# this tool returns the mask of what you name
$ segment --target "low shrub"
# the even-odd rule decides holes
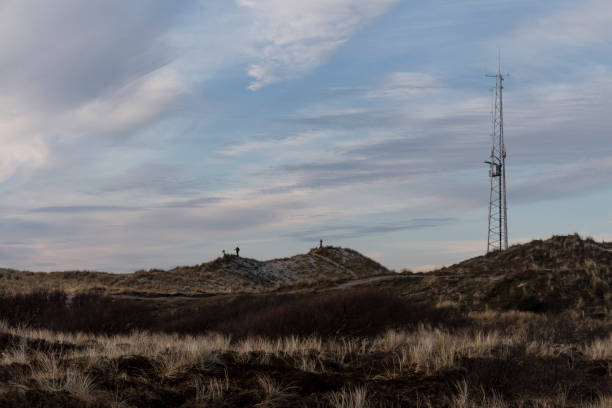
[[[464,325],[467,320],[457,309],[450,307],[436,307],[429,304],[407,300],[391,292],[374,289],[357,289],[304,295],[260,296],[240,297],[228,303],[221,303],[197,309],[190,313],[183,313],[175,319],[175,330],[193,332],[198,328],[222,332],[238,337],[244,337],[252,335],[274,337],[293,335],[307,336],[314,334],[324,337],[343,335],[364,336],[376,335],[390,328],[412,328],[422,323],[433,326],[456,327]]]
[[[155,322],[155,318],[152,308],[131,300],[114,298],[100,294],[88,293],[77,294],[70,298],[66,293],[56,290],[37,290],[30,293],[10,294],[0,294],[0,319],[13,326],[23,325],[35,328],[40,328],[70,332],[79,331],[95,333],[126,333],[132,330],[153,327]]]
[[[60,291],[39,290],[28,294],[0,294],[0,319],[13,326],[20,325],[69,332],[77,331],[108,334],[125,333],[135,330],[145,330],[194,334],[214,331],[232,335],[235,339],[252,335],[273,337],[315,334],[324,337],[351,335],[358,336],[372,336],[392,328],[413,328],[420,324],[442,327],[458,327],[464,325],[467,319],[454,307],[436,307],[426,303],[411,301],[389,292],[375,289],[354,289],[311,294],[262,296],[246,295],[220,300],[198,308],[183,308],[170,312],[159,312],[152,307],[133,299],[118,298],[92,293],[77,294],[71,297]]]

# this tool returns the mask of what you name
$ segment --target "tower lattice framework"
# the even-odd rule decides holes
[[[506,195],[506,167],[505,165],[506,153],[504,142],[503,105],[503,81],[505,79],[500,70],[494,77],[496,78],[496,84],[493,97],[492,118],[492,146],[489,160],[485,163],[489,163],[490,193],[489,213],[488,222],[488,235],[487,252],[506,250],[508,246],[507,216]]]

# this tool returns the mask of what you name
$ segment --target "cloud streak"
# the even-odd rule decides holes
[[[83,205],[79,206],[75,205],[68,205],[66,206],[50,206],[33,208],[30,211],[34,213],[56,213],[60,214],[65,213],[65,214],[88,213],[104,213],[113,212],[134,211],[142,209],[137,207],[122,206],[88,205],[89,206]]]
[[[260,44],[252,51],[259,61],[248,66],[248,74],[252,79],[248,89],[253,91],[279,81],[301,77],[327,60],[356,33],[373,19],[389,10],[398,0],[315,0],[299,2],[288,2],[280,0],[236,0],[239,5],[251,10],[254,21],[253,35]]]
[[[395,222],[391,223],[383,223],[368,225],[351,225],[321,226],[320,228],[297,232],[287,235],[292,238],[296,238],[305,242],[315,242],[320,239],[329,240],[339,240],[359,238],[365,237],[369,235],[382,234],[401,231],[429,228],[433,228],[452,224],[458,221],[455,217],[439,217],[437,218],[421,218]]]
[[[513,36],[515,43],[526,45],[529,50],[544,50],[556,47],[572,50],[587,45],[601,44],[609,40],[612,36],[612,30],[609,23],[612,18],[612,7],[608,1],[602,0],[588,0],[579,4],[571,2],[571,6],[552,14],[529,20],[526,24],[516,30]]]

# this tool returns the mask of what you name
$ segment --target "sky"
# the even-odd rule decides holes
[[[492,75],[497,71],[499,50],[505,81],[504,112],[507,159],[508,229],[511,244],[575,232],[598,239],[612,239],[612,118],[609,101],[612,90],[612,3],[607,0],[566,1],[488,0],[317,0],[301,1],[275,0],[58,0],[53,2],[2,0],[0,12],[0,266],[41,271],[81,269],[119,272],[204,263],[239,245],[243,256],[267,259],[307,252],[323,238],[325,244],[353,248],[396,270],[426,270],[482,254],[486,249],[489,182],[486,160],[490,151]]]

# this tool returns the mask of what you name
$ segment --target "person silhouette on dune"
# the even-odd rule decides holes
[[[238,246],[235,248],[236,254],[236,256],[239,257],[239,253],[240,249]]]

